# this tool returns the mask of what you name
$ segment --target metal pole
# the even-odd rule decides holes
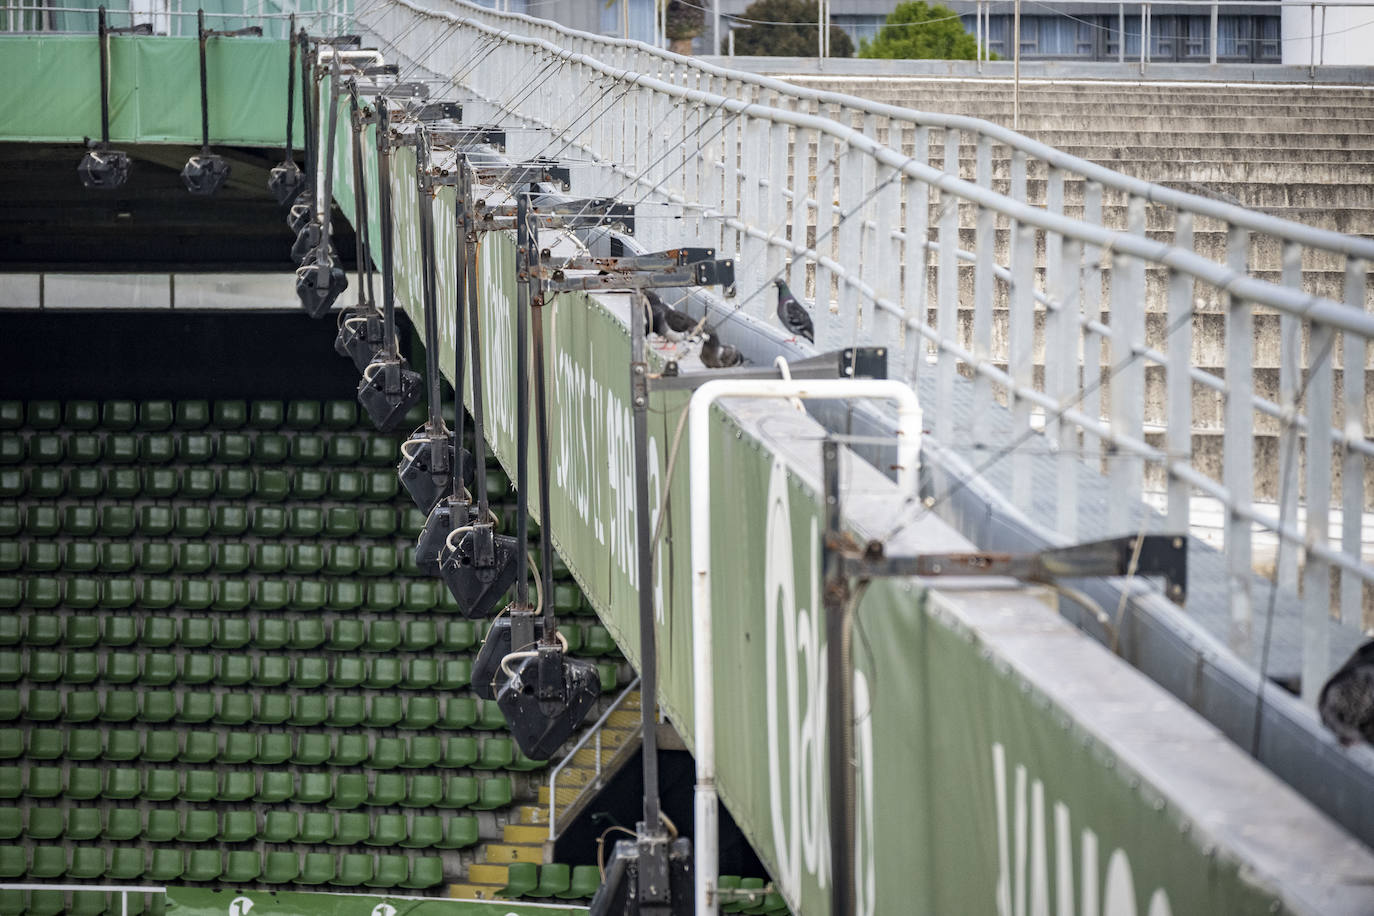
[[[1014,8],[1014,84],[1013,107],[1013,130],[1019,130],[1019,99],[1020,77],[1020,63],[1021,43],[1020,38],[1021,0],[1016,0]]]
[[[287,100],[286,136],[283,162],[293,161],[293,130],[296,75],[295,13],[290,16],[288,44],[289,50]],[[356,108],[356,93],[355,95],[355,110]]]
[[[532,322],[531,348],[534,360],[534,393],[539,471],[540,545],[541,566],[540,571],[543,593],[544,639],[546,643],[557,644],[556,624],[553,597],[553,551],[551,538],[550,471],[549,439],[546,394],[544,327],[543,317],[545,296],[539,268],[540,252],[531,235],[528,256],[528,271],[531,290],[529,299]]]
[[[359,276],[359,305],[366,305],[370,310],[374,307],[370,239],[370,221],[362,154],[362,139],[365,128],[362,123],[355,83],[350,89],[350,97],[352,137],[352,158],[355,181],[355,195],[357,214],[357,269]]]
[[[978,73],[982,73],[982,60],[984,52],[983,9],[983,0],[978,0],[975,11],[975,22],[976,54],[975,56]]]
[[[421,263],[422,299],[428,397],[428,432],[435,435],[439,432],[442,422],[440,403],[441,390],[438,348],[438,324],[436,294],[436,274],[432,201],[430,194],[431,182],[428,135],[422,124],[416,131],[416,195]],[[430,438],[431,468],[439,467],[441,444],[437,438]]]
[[[109,116],[108,89],[109,75],[108,71],[109,39],[106,17],[106,9],[102,4],[98,9],[99,55],[101,99],[102,149],[109,146]]]
[[[1118,6],[1118,63],[1124,64],[1125,58],[1125,23],[1124,2]]]
[[[463,502],[463,482],[465,478],[464,446],[465,420],[464,391],[464,368],[465,295],[467,278],[467,251],[469,227],[468,218],[471,188],[466,158],[460,153],[457,163],[458,181],[455,190],[456,263],[455,268],[454,370],[453,383],[455,394],[453,428],[454,458],[452,496],[455,504]],[[454,521],[455,527],[467,524],[469,519],[464,518]]]
[[[648,308],[647,296],[636,290],[632,296],[631,319],[631,347],[630,386],[633,410],[639,594],[638,598],[641,662],[641,728],[644,792],[643,801],[644,829],[656,833],[660,830],[659,798],[655,711],[656,703],[656,653],[651,520],[649,511],[647,410],[648,406],[645,312]]]
[[[842,535],[840,506],[838,444],[829,438],[822,444],[826,530],[822,543],[823,599],[825,610],[827,649],[827,725],[828,737],[830,853],[833,865],[830,916],[852,916],[856,912],[854,844],[855,832],[855,779],[853,767],[852,696],[848,646],[848,620],[850,597],[848,583],[841,570],[841,556],[836,548]]]
[[[472,382],[474,433],[473,465],[474,469],[474,495],[477,506],[477,521],[484,524],[490,518],[486,486],[486,451],[484,417],[482,364],[481,360],[476,257],[477,251],[475,228],[470,226],[471,231],[466,246],[466,315]],[[468,192],[468,207],[471,205],[471,173],[464,163],[465,181]],[[517,585],[525,584],[525,577],[521,576],[517,581]],[[521,559],[523,566],[523,545]]]
[[[1211,42],[1210,47],[1210,63],[1215,66],[1217,64],[1218,54],[1217,42],[1218,38],[1219,12],[1219,4],[1217,0],[1213,0],[1210,17]]]
[[[377,168],[379,191],[379,212],[381,239],[384,335],[384,352],[389,360],[395,360],[398,356],[395,340],[393,250],[392,208],[390,179],[389,130],[389,115],[384,96],[376,100],[378,117],[376,142],[377,150]],[[303,116],[308,110],[308,106],[303,109]]]
[[[817,43],[817,57],[822,59],[825,55],[825,51],[824,0],[818,2],[817,24],[818,28]]]
[[[1146,51],[1148,44],[1148,4],[1142,4],[1140,12],[1141,27],[1140,68],[1140,74],[1144,75],[1146,68]]]
[[[208,153],[209,147],[208,106],[208,98],[207,75],[205,14],[203,8],[197,11],[198,30],[201,115],[203,153]]]
[[[524,560],[528,536],[528,425],[529,383],[528,350],[530,295],[530,250],[535,243],[529,227],[528,194],[517,194],[517,253],[516,361],[517,489],[517,549],[521,551],[521,569],[516,581],[516,606],[523,611],[530,610],[528,565]],[[512,648],[523,648],[514,629],[517,617],[512,616]],[[547,527],[548,518],[541,518],[541,529]],[[547,593],[543,600],[551,603],[553,596]]]
[[[721,52],[721,34],[720,29],[721,21],[720,4],[721,0],[712,0],[712,41],[714,45],[711,53],[718,54]],[[733,57],[733,46],[731,46],[730,52]]]

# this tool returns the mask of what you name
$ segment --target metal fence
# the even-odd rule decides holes
[[[255,25],[262,26],[265,38],[286,38],[290,16],[295,13],[299,25],[317,34],[338,35],[352,30],[351,0],[295,3],[291,0],[215,0],[206,3],[183,0],[112,0],[105,4],[113,28],[146,23],[152,26],[154,34],[175,37],[196,37],[198,10],[204,7],[208,28],[228,31]],[[65,3],[61,0],[0,0],[0,33],[88,34],[97,31],[97,4],[88,1]]]
[[[979,119],[907,110],[708,65],[636,43],[573,32],[545,21],[494,12],[454,0],[432,9],[407,0],[383,0],[359,9],[359,20],[392,52],[548,134],[547,153],[588,157],[601,164],[599,185],[578,190],[658,204],[665,219],[645,219],[638,234],[647,246],[699,243],[738,255],[736,310],[769,321],[775,277],[815,300],[816,349],[878,343],[892,346],[896,368],[914,385],[933,377],[932,435],[941,445],[1006,458],[1011,501],[1030,507],[1035,450],[1055,453],[1055,525],[1068,538],[1127,533],[1139,525],[1147,483],[1161,492],[1163,526],[1187,531],[1200,497],[1222,507],[1232,621],[1248,639],[1256,606],[1254,538],[1267,535],[1278,544],[1272,574],[1279,589],[1301,590],[1305,621],[1304,692],[1310,696],[1331,669],[1325,619],[1333,615],[1358,628],[1374,570],[1361,555],[1372,446],[1366,385],[1374,241],[1312,228],[1125,176]],[[1079,504],[1083,462],[1105,474],[1113,495],[1106,512]],[[1194,446],[1196,391],[1215,393],[1217,435]],[[950,407],[958,375],[971,379],[973,399],[964,424]],[[1003,404],[1011,423],[993,422]]]

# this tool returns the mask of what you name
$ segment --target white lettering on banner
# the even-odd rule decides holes
[[[994,741],[992,748],[998,847],[998,878],[994,888],[998,916],[1051,916],[1050,874],[1046,834],[1044,785],[1040,779],[1030,779],[1025,765],[1015,765],[1013,789],[1008,793],[1006,752],[1002,744]],[[1080,890],[1077,910],[1073,877],[1071,810],[1061,801],[1054,802],[1055,859],[1054,912],[1057,916],[1138,916],[1137,900],[1130,861],[1124,849],[1114,849],[1108,860],[1105,883],[1099,895],[1099,873],[1098,837],[1090,827],[1082,828],[1080,838]],[[1146,916],[1172,916],[1167,891],[1156,888],[1150,898]]]
[[[481,336],[483,343],[483,363],[485,422],[492,427],[491,438],[501,435],[509,439],[515,436],[515,363],[511,320],[514,316],[514,297],[507,294],[497,253],[501,240],[490,236],[480,247],[479,268],[481,312]]]
[[[791,516],[784,464],[773,462],[765,511],[765,676],[769,788],[777,878],[794,901],[798,898],[804,871],[822,890],[829,885],[831,873],[826,773],[827,705],[826,647],[822,644],[819,571],[819,534],[816,519],[811,518],[807,568],[795,569]],[[855,670],[853,682],[856,768],[856,912],[862,916],[877,913],[871,697],[865,673]],[[806,606],[799,606],[798,582],[810,583]]]
[[[229,916],[247,916],[255,904],[250,898],[243,896],[238,896],[233,899],[230,904],[228,910]]]

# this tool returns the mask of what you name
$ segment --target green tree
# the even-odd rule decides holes
[[[873,41],[861,41],[859,53],[860,58],[902,59],[909,58],[973,60],[977,58],[977,44],[974,36],[966,32],[957,14],[947,7],[937,4],[931,5],[922,0],[900,3],[888,17]]]
[[[738,55],[817,57],[819,6],[817,0],[756,0],[745,9],[741,19],[752,23],[746,28],[735,30],[735,51]],[[832,57],[851,57],[855,51],[849,35],[837,26],[830,26],[830,52]],[[722,42],[722,54],[728,50]]]

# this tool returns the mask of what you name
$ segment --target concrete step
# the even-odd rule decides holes
[[[503,840],[508,843],[526,845],[541,844],[548,838],[548,831],[546,826],[534,823],[523,822],[515,824],[508,824],[503,829]],[[546,818],[547,809],[533,809],[542,811]]]
[[[577,800],[585,783],[575,786],[563,786],[561,776],[556,795],[558,809],[561,809]],[[549,790],[547,784],[539,786],[537,797],[539,804],[547,808],[549,801]]]
[[[515,806],[511,813],[516,825],[539,825],[541,829],[546,829],[548,813],[547,806],[529,805]]]
[[[449,884],[449,898],[462,899],[487,900],[500,899],[496,892],[505,886],[504,881],[499,885],[478,884],[470,882]]]
[[[519,862],[544,864],[543,840],[547,838],[547,833],[535,845],[528,845],[509,843],[495,843],[487,844],[484,848],[485,859],[487,863],[504,864]]]
[[[475,863],[469,866],[467,878],[469,883],[476,885],[483,885],[496,888],[504,887],[508,879],[508,870],[505,864]]]
[[[1219,130],[1203,131],[1182,131],[1165,122],[1165,129],[1151,130],[1135,125],[1116,126],[1105,124],[1096,129],[1071,130],[1062,127],[1022,132],[1043,143],[1063,150],[1093,144],[1115,149],[1163,150],[1178,147],[1196,147],[1229,150],[1299,146],[1316,150],[1367,149],[1372,145],[1370,135],[1344,132],[1315,131],[1309,132],[1281,132],[1270,130],[1240,132]],[[932,135],[932,148],[939,148],[943,155],[942,138]],[[974,144],[962,143],[963,147],[971,151]]]

